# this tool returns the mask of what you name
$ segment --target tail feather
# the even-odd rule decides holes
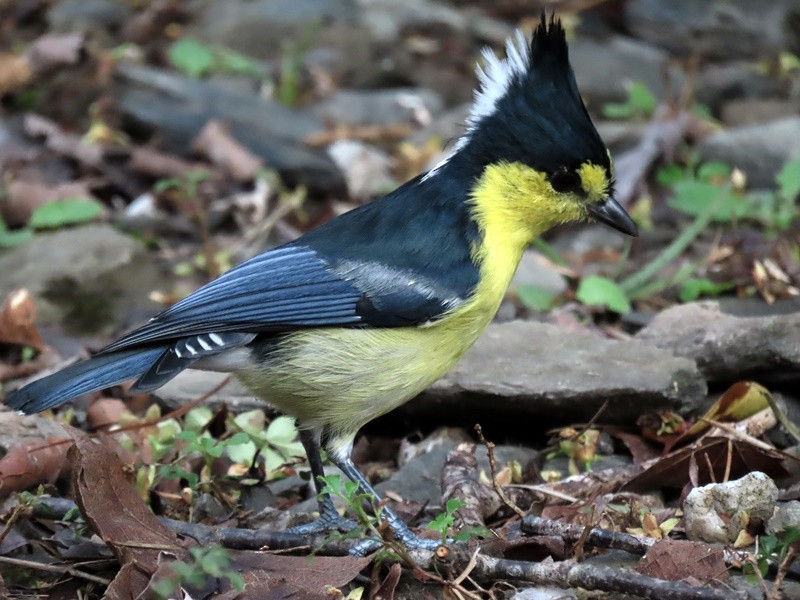
[[[141,376],[166,352],[166,345],[152,348],[124,351],[96,357],[70,366],[58,372],[35,381],[15,392],[5,400],[5,404],[13,409],[29,414],[42,411],[61,404],[77,396],[108,387]]]

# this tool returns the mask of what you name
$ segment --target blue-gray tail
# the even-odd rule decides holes
[[[15,392],[4,403],[12,408],[29,414],[45,410],[63,403],[77,396],[115,385],[130,379],[138,378],[144,373],[164,354],[168,347],[160,346],[149,348],[117,352],[99,356],[70,366],[58,372],[35,381]]]

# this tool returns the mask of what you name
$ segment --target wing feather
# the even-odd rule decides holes
[[[241,264],[156,316],[147,324],[103,349],[104,353],[212,332],[249,332],[278,331],[304,327],[335,325],[356,325],[362,320],[356,309],[362,293],[354,283],[330,270],[327,262],[312,249],[298,245],[286,246],[267,252]]]

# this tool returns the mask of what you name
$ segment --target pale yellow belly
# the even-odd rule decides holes
[[[438,322],[423,327],[380,329],[316,329],[290,334],[262,366],[239,372],[240,379],[258,395],[286,414],[295,416],[304,427],[327,427],[338,437],[353,436],[361,426],[412,398],[452,368],[471,346],[494,315],[497,305],[480,307],[472,303]]]

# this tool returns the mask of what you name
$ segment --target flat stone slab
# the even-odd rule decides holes
[[[70,333],[81,334],[115,333],[125,323],[130,310],[140,310],[154,314],[163,308],[148,299],[148,294],[162,284],[158,268],[142,243],[106,224],[93,224],[38,235],[25,244],[0,253],[0,299],[18,287],[26,287],[37,300],[37,324],[42,325],[59,324]]]
[[[515,418],[536,419],[535,429],[589,419],[607,399],[610,403],[602,418],[602,422],[633,423],[644,411],[666,407],[681,410],[694,409],[706,396],[705,382],[694,361],[636,340],[623,342],[607,340],[598,336],[568,332],[555,325],[524,321],[491,325],[455,370],[399,410],[404,414],[431,416],[446,422],[457,421],[485,422]],[[221,374],[186,371],[156,392],[171,408],[201,397],[225,377]],[[226,401],[237,411],[264,405],[235,380],[207,400],[211,405]]]
[[[719,383],[731,383],[744,379],[755,379],[761,382],[800,382],[800,312],[767,316],[738,316],[724,312],[717,301],[707,301],[676,306],[662,312],[636,335],[636,339],[693,360],[708,381]]]
[[[607,399],[610,403],[601,418],[603,422],[632,423],[644,412],[658,408],[686,410],[696,407],[706,396],[705,381],[693,361],[675,355],[671,352],[637,341],[612,341],[593,335],[570,332],[551,324],[521,321],[492,324],[454,370],[401,410],[425,414],[457,415],[463,418],[476,418],[488,414],[495,418],[524,417],[538,419],[534,428],[539,429],[545,424],[561,424],[579,419],[590,419]]]

